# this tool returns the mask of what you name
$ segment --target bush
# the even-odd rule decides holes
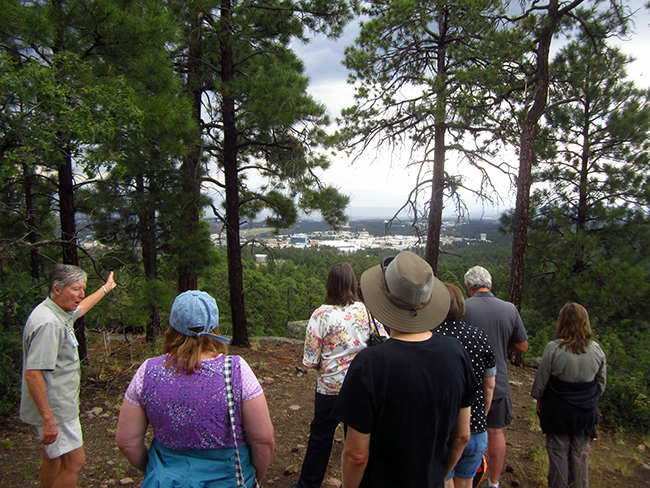
[[[647,383],[646,379],[641,376],[622,375],[624,376],[609,378],[607,388],[599,403],[605,422],[622,428],[627,431],[632,431],[642,434],[650,434],[650,401]]]
[[[21,338],[21,334],[19,330],[5,330],[0,332],[0,414],[6,414],[12,411],[15,407],[20,396],[21,368],[22,353]]]

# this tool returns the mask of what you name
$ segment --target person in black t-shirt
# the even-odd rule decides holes
[[[361,351],[353,361],[340,392],[332,416],[346,424],[347,432],[342,461],[342,488],[371,487],[414,487],[443,488],[445,477],[456,464],[470,437],[470,407],[475,398],[477,384],[469,356],[459,340],[431,333],[430,329],[440,324],[448,312],[450,300],[448,290],[433,274],[431,267],[415,254],[406,251],[393,258],[384,258],[381,265],[367,270],[361,278],[361,286],[366,304],[374,316],[391,330],[391,338],[384,343]]]

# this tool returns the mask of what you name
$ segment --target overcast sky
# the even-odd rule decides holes
[[[415,172],[405,169],[404,159],[400,164],[395,155],[387,154],[367,153],[354,166],[344,155],[334,156],[332,166],[323,176],[323,181],[332,184],[352,197],[349,213],[351,218],[372,217],[388,217],[403,205],[415,181]],[[358,23],[354,21],[338,41],[331,41],[321,36],[305,45],[294,46],[298,56],[303,60],[310,83],[309,91],[315,99],[326,105],[332,118],[339,117],[341,109],[353,105],[353,87],[347,83],[348,71],[341,63],[345,46],[352,44],[358,31]],[[616,42],[624,52],[632,55],[637,59],[627,72],[639,87],[650,87],[650,57],[647,52],[650,45],[650,15],[641,0],[632,0],[627,3],[634,9],[640,9],[635,16],[635,34],[628,40]],[[502,201],[500,207],[490,208],[468,201],[471,219],[480,218],[483,213],[487,216],[495,216],[514,204],[515,189],[510,188],[507,179],[500,179],[499,184]],[[445,212],[447,216],[453,215],[453,209],[447,202]],[[513,163],[517,164],[514,152],[511,157]],[[372,212],[364,207],[375,208]]]

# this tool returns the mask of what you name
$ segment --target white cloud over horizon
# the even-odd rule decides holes
[[[397,155],[386,152],[380,153],[369,152],[360,157],[355,164],[345,155],[338,155],[332,158],[332,166],[322,176],[323,181],[338,188],[344,193],[351,196],[351,208],[373,207],[398,210],[405,202],[416,181],[415,170],[406,168],[406,162]],[[330,40],[323,36],[318,36],[308,43],[295,44],[294,49],[305,65],[306,74],[311,80],[308,90],[315,99],[326,106],[332,119],[339,117],[342,109],[354,104],[354,89],[347,81],[348,71],[342,64],[345,47],[353,43],[359,29],[356,20],[347,26],[342,37],[336,41]],[[628,75],[640,87],[649,87],[650,67],[646,49],[650,42],[650,13],[644,8],[642,0],[633,0],[628,3],[634,10],[638,9],[635,19],[635,33],[631,35],[629,40],[611,40],[624,52],[632,55],[637,59],[629,68]],[[499,189],[501,200],[497,207],[484,206],[468,195],[467,202],[471,216],[491,215],[502,212],[514,205],[515,190],[511,186],[508,178],[494,174],[495,184]],[[450,217],[455,209],[446,201],[445,215]],[[517,165],[514,151],[507,157],[511,164]],[[463,176],[471,178],[471,170]]]

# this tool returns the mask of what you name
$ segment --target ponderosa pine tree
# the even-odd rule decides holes
[[[412,221],[428,220],[425,259],[437,270],[444,195],[458,199],[457,189],[468,187],[483,198],[495,195],[487,168],[507,172],[507,165],[499,160],[498,152],[503,128],[508,125],[501,117],[502,99],[513,84],[512,74],[521,67],[525,45],[518,31],[505,29],[501,21],[506,9],[502,3],[485,0],[474,2],[459,0],[414,2],[372,1],[364,3],[363,14],[370,19],[362,22],[361,31],[353,46],[347,48],[344,63],[352,72],[350,80],[356,87],[356,105],[344,110],[342,135],[345,147],[363,152],[374,147],[388,147],[395,153],[409,155],[408,165],[417,167],[418,180],[407,205],[413,209]],[[475,182],[468,183],[467,174],[452,174],[445,165],[450,155],[467,163]],[[418,211],[417,199],[428,201],[423,212]]]
[[[551,84],[546,118],[557,148],[557,155],[553,161],[541,162],[535,180],[544,183],[533,195],[533,213],[530,223],[530,241],[531,275],[527,286],[539,309],[555,313],[566,300],[578,301],[606,323],[638,316],[646,320],[649,311],[646,298],[650,252],[647,243],[650,233],[648,214],[650,210],[650,92],[636,88],[626,77],[626,69],[632,60],[617,49],[594,41],[591,34],[583,32],[573,42],[562,48],[552,63],[555,81]]]
[[[121,75],[134,67],[133,59],[148,45],[161,41],[155,3],[135,0],[117,3],[110,0],[94,0],[90,2],[67,0],[36,2],[16,0],[7,3],[3,18],[2,50],[18,69],[29,64],[39,64],[46,67],[56,89],[54,93],[35,88],[33,99],[29,101],[47,122],[39,139],[42,148],[47,149],[30,160],[40,165],[40,172],[54,172],[56,179],[63,262],[69,264],[79,264],[78,254],[75,194],[78,188],[97,175],[105,160],[105,151],[94,151],[120,133],[134,133],[139,130],[140,114],[132,99],[134,92]],[[83,319],[74,324],[82,358],[86,356]],[[112,155],[108,162],[118,159],[118,155]]]
[[[234,345],[248,345],[241,259],[240,225],[244,219],[250,219],[265,210],[271,213],[266,222],[277,228],[287,227],[296,220],[299,208],[305,211],[319,211],[328,222],[336,226],[345,220],[343,210],[349,200],[332,187],[321,184],[317,172],[327,167],[328,159],[317,151],[327,140],[325,128],[329,122],[324,107],[313,100],[306,92],[308,80],[303,74],[303,66],[289,47],[292,40],[306,40],[309,32],[322,32],[330,36],[338,36],[351,15],[346,1],[328,2],[275,2],[253,3],[224,0],[220,2],[200,1],[168,3],[185,27],[185,43],[179,47],[176,62],[193,103],[193,113],[201,129],[201,139],[190,141],[181,169],[184,200],[182,221],[185,228],[182,242],[189,242],[180,257],[178,292],[197,287],[203,254],[196,249],[207,242],[201,234],[200,220],[205,204],[201,191],[204,184],[212,184],[223,197],[223,206],[216,205],[212,208],[223,224],[227,242],[229,283]]]
[[[161,256],[174,261],[172,229],[178,228],[179,209],[182,203],[178,181],[179,165],[185,149],[184,141],[196,134],[196,128],[191,117],[191,107],[181,87],[180,80],[173,70],[169,53],[160,45],[150,46],[148,54],[142,51],[133,70],[127,74],[130,87],[137,93],[135,101],[142,117],[141,131],[113,139],[112,145],[120,150],[120,156],[102,179],[95,182],[88,194],[80,195],[80,210],[90,216],[95,238],[111,248],[108,260],[132,267],[138,284],[129,296],[129,306],[147,314],[146,340],[151,343],[160,327],[159,310],[171,304],[168,290],[161,280],[158,263]],[[141,272],[136,271],[141,266]]]
[[[534,46],[530,53],[533,57],[534,70],[522,73],[525,78],[525,96],[520,123],[519,162],[516,203],[513,219],[513,240],[509,299],[519,310],[522,306],[526,257],[528,245],[527,238],[530,204],[530,191],[532,183],[532,170],[537,159],[536,145],[538,141],[539,123],[547,111],[548,101],[548,89],[551,78],[549,67],[552,40],[560,33],[568,33],[576,23],[581,23],[580,19],[590,20],[595,14],[600,17],[600,28],[593,33],[594,42],[600,42],[605,38],[627,32],[629,12],[619,0],[610,0],[609,7],[598,8],[605,3],[600,0],[551,0],[543,5],[534,2],[522,3],[523,11],[522,15],[514,20],[529,34]]]

